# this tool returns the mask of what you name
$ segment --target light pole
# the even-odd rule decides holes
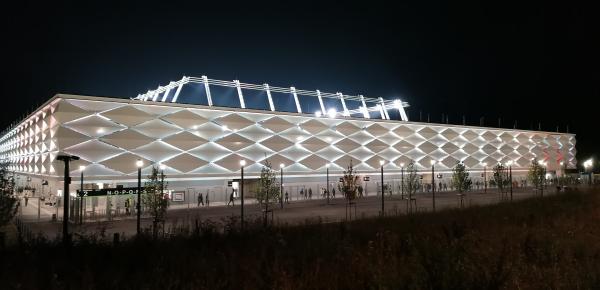
[[[512,167],[513,161],[511,160],[510,159],[507,163],[509,168],[509,172],[510,186],[510,201],[514,200],[513,199],[513,186],[512,171]]]
[[[143,161],[139,158],[136,162],[136,165],[138,170],[138,174],[137,195],[137,203],[136,207],[137,215],[137,225],[136,229],[137,231],[137,235],[139,236],[141,232],[140,224],[141,216],[141,169],[143,165]]]
[[[546,176],[546,162],[542,161],[539,162],[543,169],[543,173],[541,177],[542,178],[541,183],[541,197],[543,197],[543,192],[545,184]]]
[[[241,228],[243,231],[244,227],[244,166],[246,165],[246,161],[245,160],[241,160],[240,162],[241,172],[241,181],[240,188],[241,208]]]
[[[283,186],[283,169],[285,165],[282,162],[280,165],[280,188],[281,186],[280,193],[280,207],[283,208],[284,189]]]
[[[327,191],[327,204],[331,203],[330,202],[329,181],[329,171],[330,163],[327,163],[326,166],[326,179],[327,187],[326,185]]]
[[[164,198],[164,171],[166,168],[167,167],[163,164],[160,164],[159,167],[161,170],[161,198]]]
[[[83,212],[83,207],[84,201],[83,203],[84,194],[83,189],[84,191],[84,174],[85,166],[81,165],[80,164],[79,169],[81,174],[80,179],[80,204],[79,208],[80,224],[84,223],[83,222],[83,216],[84,210]]]
[[[381,215],[382,217],[385,216],[384,205],[384,199],[385,195],[384,190],[384,171],[383,166],[385,162],[384,160],[381,160],[379,161],[381,173]]]
[[[404,182],[404,163],[402,163],[400,164],[401,168],[401,197],[403,200],[404,196],[403,198]]]
[[[435,176],[434,172],[435,160],[431,160],[430,163],[431,163],[432,179],[432,203],[433,211],[435,211]]]
[[[77,156],[59,155],[56,159],[64,162],[64,177],[63,200],[64,198],[63,207],[63,243],[66,245],[70,243],[70,237],[68,231],[69,207],[69,200],[70,196],[69,189],[69,185],[71,181],[69,165],[70,165],[70,161],[75,160],[81,159]]]
[[[484,193],[487,193],[487,178],[486,169],[487,163],[485,162],[483,163],[482,164],[484,168],[484,173],[483,171],[484,177]]]
[[[584,162],[584,166],[587,173],[588,171],[589,178],[588,183],[590,187],[592,184],[592,175],[593,169],[592,171],[593,165],[593,159],[590,158]]]

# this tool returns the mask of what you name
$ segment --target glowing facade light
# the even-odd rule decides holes
[[[222,130],[225,131],[229,131],[229,129],[227,125],[222,125]]]
[[[322,112],[320,111],[316,111],[315,114],[316,117],[319,118],[322,116]]]
[[[397,99],[393,101],[394,107],[397,109],[401,108],[402,105],[400,100]]]
[[[245,166],[246,165],[246,161],[245,160],[241,160],[240,163],[241,166]]]
[[[97,134],[101,134],[105,132],[103,128],[98,128],[100,129],[97,129],[96,133],[97,131]]]
[[[137,160],[136,162],[136,166],[139,168],[141,168],[143,165],[144,164],[142,160]]]
[[[337,111],[334,109],[332,108],[328,110],[327,113],[330,119],[331,118],[335,118],[337,114]]]
[[[403,167],[404,167],[404,163],[400,163],[400,166]]]
[[[432,159],[433,160],[430,160],[431,165],[433,165],[437,162],[436,161]]]

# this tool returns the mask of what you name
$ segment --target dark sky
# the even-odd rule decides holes
[[[565,132],[567,124],[577,135],[579,161],[598,153],[598,106],[592,103],[600,98],[599,16],[596,7],[570,5],[568,0],[556,5],[545,2],[521,1],[516,4],[494,1],[461,4],[430,1],[415,1],[411,4],[385,4],[375,1],[327,3],[323,1],[252,3],[240,4],[229,0],[213,7],[203,1],[181,2],[122,1],[114,4],[108,1],[93,4],[78,2],[45,1],[41,3],[19,1],[14,7],[5,6],[2,19],[2,99],[11,103],[0,117],[3,128],[58,92],[103,96],[130,97],[185,75],[199,76],[206,75],[212,78],[281,86],[388,97],[400,96],[411,104],[408,117],[418,121],[419,111],[431,114],[431,121],[439,122],[442,113],[449,114],[451,123],[460,123],[462,114],[466,114],[468,124],[478,125],[480,116],[485,116],[486,126],[497,126],[501,116],[503,126],[512,128],[515,119],[521,129],[537,128],[538,120],[544,130]]]

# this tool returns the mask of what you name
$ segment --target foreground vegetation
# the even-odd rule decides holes
[[[3,289],[282,289],[557,289],[579,289],[596,288],[600,283],[600,262],[599,195],[589,192],[570,192],[555,196],[460,210],[449,210],[431,214],[361,220],[343,224],[309,224],[291,227],[263,228],[259,221],[241,234],[234,220],[222,233],[210,222],[199,222],[190,228],[179,228],[179,233],[160,240],[149,238],[124,241],[117,244],[92,236],[67,249],[52,241],[40,240],[3,250],[0,254],[0,279]]]

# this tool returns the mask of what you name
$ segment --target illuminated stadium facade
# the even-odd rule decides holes
[[[377,175],[383,160],[386,182],[400,179],[401,166],[414,161],[422,171],[424,181],[431,178],[431,160],[435,162],[436,171],[443,174],[443,180],[450,180],[449,170],[459,162],[463,162],[477,181],[486,166],[489,173],[495,164],[512,162],[514,179],[524,178],[531,159],[536,158],[545,162],[549,174],[559,175],[567,168],[576,168],[575,134],[413,122],[409,121],[403,108],[409,105],[403,101],[285,88],[213,80],[206,78],[186,77],[131,99],[80,96],[59,94],[49,100],[26,118],[7,130],[0,139],[0,158],[9,161],[16,174],[30,177],[32,185],[48,179],[51,192],[61,188],[62,166],[55,158],[60,154],[71,154],[82,158],[72,164],[73,190],[78,189],[79,167],[85,165],[85,186],[132,187],[137,183],[136,161],[143,160],[143,176],[148,174],[152,165],[164,165],[170,190],[215,190],[215,200],[224,200],[228,182],[240,178],[240,160],[246,160],[244,170],[248,179],[257,178],[265,160],[269,160],[277,170],[283,165],[286,188],[313,187],[315,191],[325,186],[325,169],[329,168],[331,176],[339,176],[351,160],[361,175]],[[287,102],[288,111],[281,110],[283,102]],[[313,97],[313,106],[303,103]],[[331,177],[332,185],[337,178]]]

